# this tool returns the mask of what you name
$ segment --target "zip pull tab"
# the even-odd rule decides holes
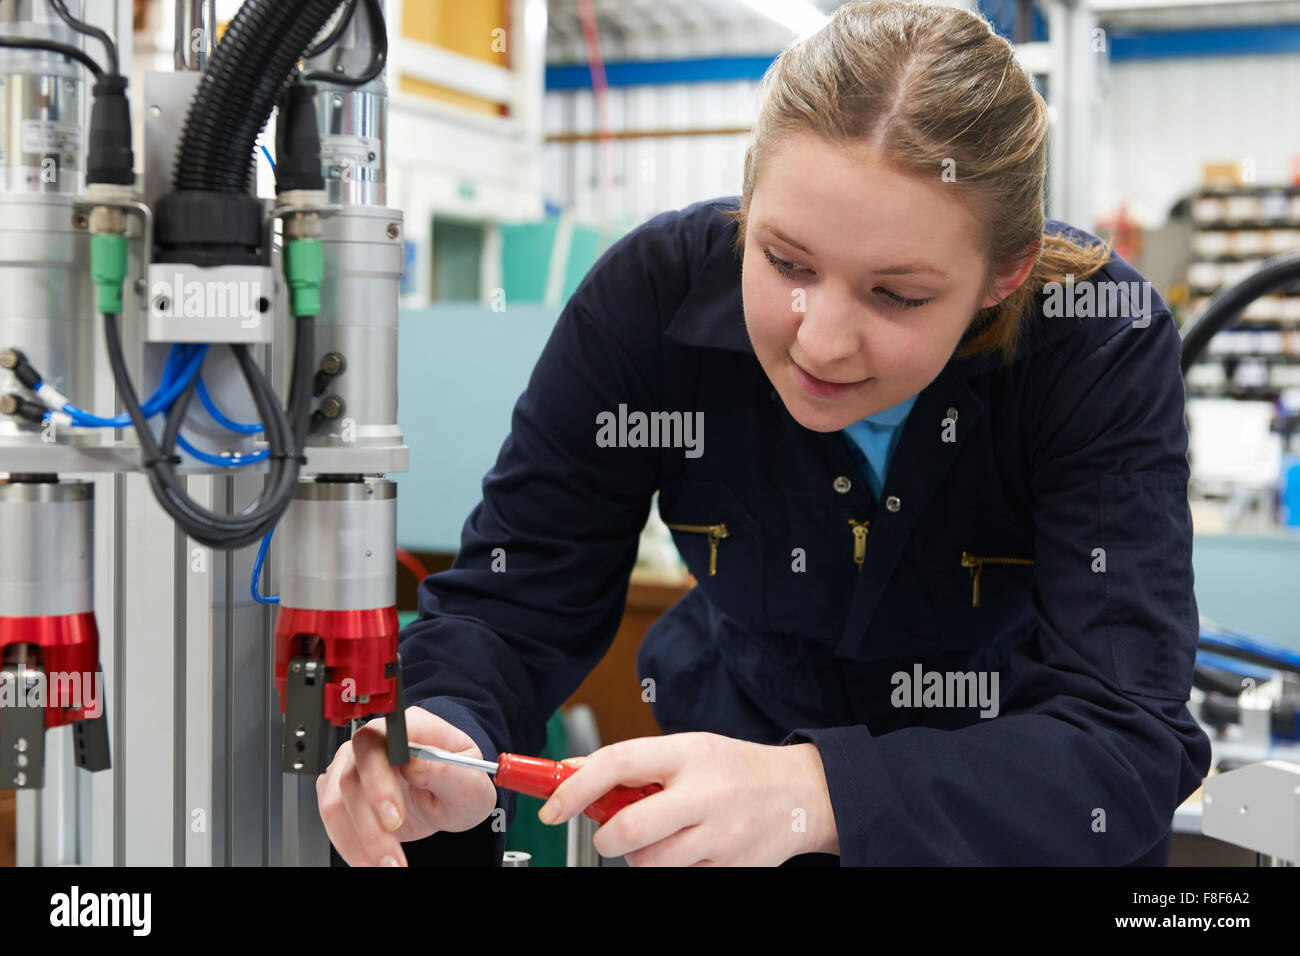
[[[725,523],[707,525],[696,525],[676,523],[667,523],[667,527],[671,529],[694,533],[704,533],[708,535],[710,551],[709,575],[713,577],[716,573],[718,542],[730,535]]]
[[[719,540],[730,535],[724,523],[709,526],[708,537],[710,549],[710,559],[709,574],[712,576],[716,574],[717,553]]]
[[[970,569],[972,581],[972,607],[979,607],[979,596],[980,576],[983,564],[982,559],[963,550],[961,558],[961,566]]]
[[[866,540],[869,528],[869,521],[848,519],[848,523],[852,526],[852,532],[854,536],[854,560],[858,567],[859,574],[861,572],[865,559]]]

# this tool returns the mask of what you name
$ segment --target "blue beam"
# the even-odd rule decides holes
[[[1107,31],[1110,61],[1115,62],[1133,60],[1235,55],[1250,55],[1300,52],[1300,23],[1198,29],[1149,31]]]
[[[1300,52],[1300,23],[1200,29],[1147,31],[1109,30],[1107,37],[1111,62],[1151,59],[1236,55],[1252,55]],[[610,87],[680,84],[759,80],[776,57],[772,56],[748,56],[612,62],[606,64],[606,76]],[[549,90],[591,89],[592,84],[590,67],[586,64],[547,66],[545,87]],[[1035,23],[1035,35],[1041,34],[1041,24]]]
[[[759,80],[774,60],[775,56],[750,56],[746,57],[719,57],[667,60],[629,61],[605,63],[607,81],[610,87]],[[549,90],[566,90],[592,88],[591,70],[587,64],[547,66],[545,86]]]

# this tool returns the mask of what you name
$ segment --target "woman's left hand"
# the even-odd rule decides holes
[[[693,732],[624,741],[601,748],[588,756],[563,761],[581,768],[560,786],[538,814],[543,823],[562,824],[618,785],[635,787],[658,782],[664,789],[620,810],[595,832],[594,846],[605,857],[625,856],[631,866],[739,865],[744,866],[777,865],[798,854],[812,852],[839,853],[835,825],[820,755],[812,742],[774,747],[708,733]]]

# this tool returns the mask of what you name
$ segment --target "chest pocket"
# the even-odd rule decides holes
[[[762,629],[764,625],[763,600],[763,543],[758,522],[721,480],[686,481],[674,489],[664,488],[660,491],[660,515],[672,532],[675,545],[697,582],[717,608],[748,627]]]
[[[1013,514],[977,509],[963,512],[951,528],[937,534],[926,545],[921,565],[926,569],[922,587],[931,599],[928,603],[941,646],[954,650],[980,647],[1028,625],[1033,619],[1034,556],[1032,527]]]

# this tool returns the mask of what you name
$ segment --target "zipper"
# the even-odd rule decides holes
[[[977,608],[980,604],[980,575],[985,564],[1018,565],[1031,565],[1035,562],[1031,559],[1007,557],[979,556],[963,551],[961,558],[961,566],[970,569],[972,581],[972,606]]]
[[[709,563],[709,575],[713,577],[716,573],[718,543],[721,539],[729,536],[729,532],[725,524],[699,525],[667,523],[668,528],[681,531],[696,533],[704,533],[708,535],[710,552]]]
[[[848,523],[851,525],[854,538],[854,560],[858,567],[859,574],[861,572],[865,559],[866,542],[869,529],[869,520],[860,520],[848,519]]]

